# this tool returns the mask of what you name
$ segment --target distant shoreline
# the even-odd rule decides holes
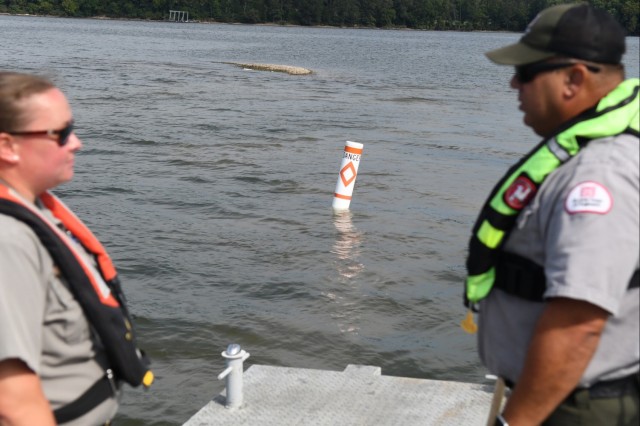
[[[257,23],[227,22],[203,20],[196,20],[184,22],[165,20],[134,18],[126,18],[122,17],[116,18],[104,16],[82,17],[61,16],[55,15],[21,14],[14,14],[6,12],[0,12],[0,16],[34,17],[49,18],[80,19],[102,20],[123,21],[148,22],[162,22],[180,24],[208,24],[231,25],[261,26],[276,27],[320,28],[329,29],[364,29],[394,31],[423,31],[444,32],[455,31],[453,32],[484,33],[522,33],[519,31],[497,30],[474,30],[452,29],[426,29],[403,27],[385,27],[353,26],[310,25],[303,25],[287,23]],[[640,35],[627,34],[627,37],[632,37],[639,38]]]
[[[471,30],[469,31],[452,29],[450,30],[426,29],[402,27],[339,26],[323,25],[303,25],[287,23],[256,23],[228,22],[201,20],[196,20],[184,22],[175,21],[171,21],[167,19],[159,20],[155,19],[127,18],[122,17],[118,18],[103,16],[81,17],[50,15],[26,14],[16,14],[4,12],[0,12],[0,16],[32,17],[49,18],[74,19],[108,20],[117,21],[152,22],[163,22],[175,24],[209,24],[232,25],[260,26],[275,27],[319,28],[330,29],[362,29],[394,31],[429,31],[440,32],[444,31],[475,32],[513,33],[512,31],[500,30]]]

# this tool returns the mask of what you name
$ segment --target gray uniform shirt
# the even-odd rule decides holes
[[[27,225],[11,217],[0,214],[0,325],[0,360],[20,359],[40,377],[44,393],[54,410],[74,400],[104,375],[104,370],[95,359],[105,357],[100,345],[93,341],[89,325],[80,307],[61,278],[49,254],[35,234]],[[114,416],[117,409],[117,398],[111,398],[83,416],[64,425],[82,425],[103,424]],[[49,211],[41,207],[40,211],[53,223],[59,223]],[[96,265],[82,247],[77,245],[90,265]]]
[[[640,355],[639,335],[640,297],[638,288],[627,290],[629,281],[639,264],[639,234],[640,149],[637,138],[627,135],[593,141],[574,158],[548,176],[534,199],[521,213],[514,229],[505,244],[505,250],[525,257],[544,267],[547,283],[545,298],[563,297],[585,301],[603,308],[611,314],[608,320],[596,352],[580,381],[580,387],[587,387],[599,381],[624,377],[638,371]],[[518,381],[533,332],[546,303],[531,302],[508,294],[498,289],[493,289],[487,298],[480,302],[479,327],[479,353],[484,364],[493,373],[514,382]]]

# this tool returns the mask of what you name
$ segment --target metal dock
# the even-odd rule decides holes
[[[224,408],[227,401],[226,390],[216,397],[186,422],[183,426],[228,425],[284,426],[291,425],[363,426],[462,425],[469,426],[486,424],[492,398],[493,386],[487,385],[387,376],[381,375],[381,368],[373,366],[349,365],[343,372],[256,365],[252,365],[244,374],[239,387],[244,387],[239,408]]]

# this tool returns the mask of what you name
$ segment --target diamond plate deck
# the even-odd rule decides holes
[[[345,426],[396,426],[485,425],[491,402],[493,387],[488,385],[387,376],[382,376],[380,367],[350,365],[342,372],[268,366],[263,365],[252,365],[244,374],[244,405],[237,409],[224,408],[225,397],[224,392],[216,397],[184,424],[184,426],[227,425],[286,426],[290,425]]]

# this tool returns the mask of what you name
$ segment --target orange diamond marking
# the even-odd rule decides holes
[[[340,173],[340,177],[345,187],[347,186],[355,180],[356,176],[356,170],[352,162],[349,162],[346,166],[341,169]]]

